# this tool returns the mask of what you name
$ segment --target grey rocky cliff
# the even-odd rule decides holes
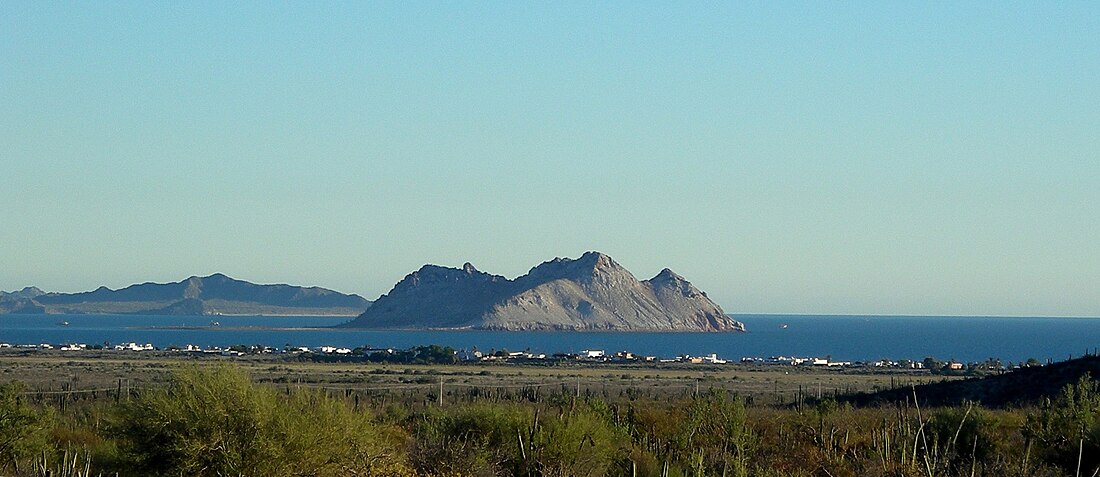
[[[425,265],[396,284],[391,291],[374,302],[371,307],[374,311],[369,318],[370,328],[462,328],[474,316],[508,290],[512,283],[503,277],[481,272],[468,263],[461,269]],[[365,323],[363,314],[347,326],[357,327]],[[415,323],[427,323],[419,326]]]
[[[577,259],[558,258],[533,267],[529,273],[514,280],[478,271],[468,264],[461,269],[428,265],[409,275],[346,327],[437,329],[664,331],[744,331],[743,324],[725,315],[719,306],[681,277],[666,269],[651,280],[640,281],[610,257],[599,252],[589,252]]]

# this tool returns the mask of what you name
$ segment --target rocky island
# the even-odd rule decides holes
[[[573,331],[693,331],[721,332],[744,331],[744,325],[726,315],[720,307],[682,277],[666,268],[650,280],[641,281],[607,255],[597,252],[588,252],[577,259],[557,258],[534,267],[527,274],[512,280],[480,271],[468,262],[461,269],[427,265],[408,275],[357,318],[343,326],[382,329],[568,330]]]

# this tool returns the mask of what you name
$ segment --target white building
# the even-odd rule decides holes
[[[585,358],[594,359],[602,358],[606,355],[604,350],[589,350],[587,349],[582,351],[580,356]]]
[[[125,343],[114,346],[114,350],[119,351],[151,351],[155,349],[151,343],[142,344],[138,344],[134,342]]]
[[[710,364],[726,364],[727,362],[726,360],[718,358],[718,356],[714,353],[712,353],[703,357],[702,358],[702,362]]]

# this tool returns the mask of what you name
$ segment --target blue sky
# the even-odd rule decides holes
[[[48,290],[73,291],[221,272],[252,281],[319,285],[374,298],[423,263],[459,266],[465,261],[513,278],[543,260],[601,250],[646,279],[667,266],[686,276],[730,312],[1040,315],[1100,315],[1100,8],[1089,2],[541,2],[11,2],[0,2],[0,272],[0,290],[36,285]]]

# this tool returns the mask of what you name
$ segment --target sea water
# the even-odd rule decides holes
[[[724,359],[735,360],[745,357],[797,356],[802,357],[829,357],[837,361],[861,361],[936,358],[941,360],[982,361],[992,358],[1019,363],[1030,358],[1060,360],[1094,351],[1100,344],[1100,318],[768,315],[733,315],[747,325],[747,333],[501,332],[497,331],[373,331],[330,327],[346,322],[351,318],[315,317],[198,317],[125,315],[0,315],[0,343],[61,345],[71,343],[95,344],[150,343],[158,347],[194,345],[201,346],[263,345],[278,348],[286,346],[317,346],[396,348],[435,344],[462,349],[525,351],[540,353],[575,353],[587,349],[618,351],[669,358],[687,354],[697,356],[713,353]]]

